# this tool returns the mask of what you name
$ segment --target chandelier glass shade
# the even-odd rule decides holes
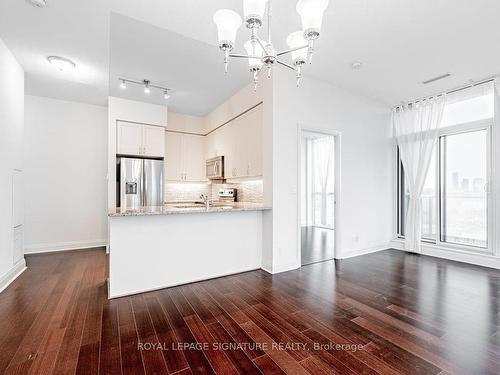
[[[249,25],[257,24],[262,25],[267,3],[268,0],[244,0],[243,2],[244,14],[245,22]]]
[[[258,72],[261,68],[263,64],[262,59],[263,54],[264,50],[256,40],[248,40],[244,45],[245,50],[246,50],[249,57],[248,58],[249,67],[251,72]]]
[[[304,37],[304,33],[300,30],[295,32],[294,32],[289,35],[286,40],[288,47],[292,50],[291,55],[292,60],[295,65],[301,65],[306,63],[307,57],[307,49],[303,48],[299,49],[295,49],[307,43],[306,39]]]
[[[314,41],[320,36],[323,14],[328,5],[328,0],[299,0],[295,8],[301,17],[302,29],[290,34],[287,39],[288,50],[277,52],[273,45],[271,31],[272,7],[272,0],[243,0],[245,27],[251,31],[250,39],[244,44],[245,54],[232,53],[235,43],[237,32],[242,24],[242,20],[239,14],[232,10],[224,9],[217,11],[213,18],[218,30],[218,40],[219,48],[224,54],[224,66],[227,73],[229,58],[244,58],[248,60],[249,70],[253,75],[255,87],[257,84],[259,75],[266,67],[268,77],[270,77],[272,67],[277,64],[296,72],[297,85],[299,85],[302,67],[308,60],[310,64],[314,50]],[[260,38],[258,32],[262,26],[267,9],[267,41]],[[290,54],[292,64],[283,60],[283,56]]]
[[[328,5],[328,0],[299,0],[297,4],[296,9],[299,14],[301,18],[302,24],[302,28],[306,38],[315,38],[319,37],[319,33],[322,25],[323,14],[326,9]]]
[[[218,32],[219,47],[222,49],[232,49],[234,45],[236,37],[237,31],[242,24],[242,20],[239,14],[232,10],[227,9],[223,9],[218,11],[214,14],[213,20],[217,26]]]

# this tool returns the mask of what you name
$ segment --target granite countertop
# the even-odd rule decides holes
[[[215,202],[211,204],[208,210],[203,205],[190,202],[184,202],[170,203],[170,202],[162,206],[152,206],[140,207],[136,209],[123,209],[119,208],[113,209],[108,212],[108,217],[140,216],[163,215],[178,214],[201,213],[214,213],[223,212],[246,211],[251,211],[268,210],[272,208],[259,203],[235,202],[229,202],[225,203],[221,202]]]

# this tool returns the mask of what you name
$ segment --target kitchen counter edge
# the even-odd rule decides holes
[[[179,208],[166,206],[160,207],[145,207],[135,210],[119,211],[121,210],[110,210],[108,213],[108,217],[119,217],[142,216],[170,215],[177,214],[215,213],[239,212],[244,211],[258,211],[271,210],[272,208],[268,206],[257,204],[242,204],[229,209],[218,207],[210,207],[208,210],[204,208]]]

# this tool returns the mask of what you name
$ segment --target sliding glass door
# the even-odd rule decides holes
[[[492,201],[489,194],[491,173],[491,131],[494,121],[494,104],[493,85],[490,83],[468,89],[449,95],[434,155],[428,171],[422,195],[422,241],[433,243],[445,247],[478,252],[492,252],[491,234],[492,220]],[[397,157],[397,235],[402,239],[405,235],[405,222],[409,197],[404,171],[398,152]]]
[[[488,171],[489,167],[488,158],[488,129],[441,136],[440,141],[441,173],[440,182],[441,242],[473,246],[483,248],[488,248]]]

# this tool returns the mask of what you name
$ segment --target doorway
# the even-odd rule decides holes
[[[331,134],[302,129],[300,133],[300,223],[300,235],[301,265],[305,265],[334,259],[335,255],[336,233],[338,170],[338,136]]]

